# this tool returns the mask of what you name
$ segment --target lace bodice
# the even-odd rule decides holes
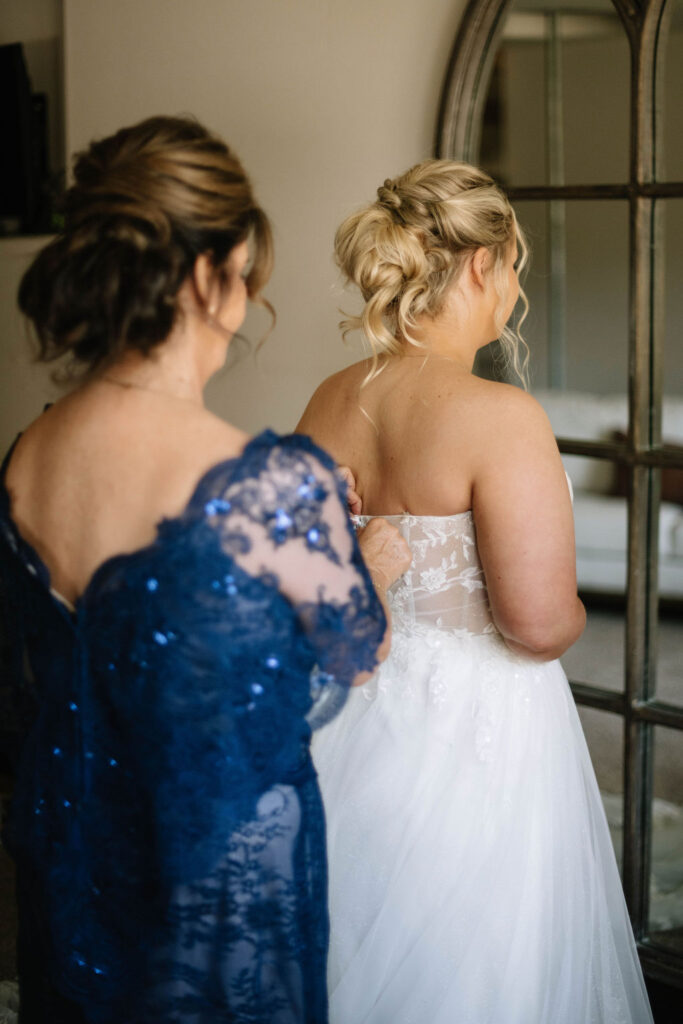
[[[397,527],[411,548],[413,559],[411,567],[389,591],[389,601],[392,612],[394,630],[412,632],[423,627],[435,627],[454,634],[480,635],[498,632],[491,617],[485,578],[477,551],[475,527],[471,511],[454,515],[440,516],[391,515],[381,517]],[[355,517],[356,524],[364,527],[372,516]]]

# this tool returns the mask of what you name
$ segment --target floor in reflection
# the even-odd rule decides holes
[[[683,953],[683,732],[671,729],[658,729],[655,736],[655,797],[653,809],[652,879],[650,893],[650,931],[660,933],[660,942]],[[612,690],[623,689],[624,661],[624,610],[596,607],[587,603],[588,616],[586,630],[581,640],[561,659],[569,679]],[[621,857],[622,829],[623,730],[620,717],[591,709],[580,708],[580,715],[603,797],[617,856]],[[657,697],[662,701],[683,706],[683,611],[662,615],[658,630]]]
[[[650,933],[660,933],[658,942],[676,950],[677,954],[683,954],[683,807],[660,799],[655,799],[653,806],[652,873],[650,889]],[[623,807],[621,794],[603,794],[603,800],[618,861],[621,859],[622,841]]]
[[[562,663],[570,679],[613,690],[623,689],[624,660],[625,609],[591,605],[586,598],[587,622],[584,633],[577,643],[563,656]],[[660,617],[658,632],[657,679],[657,698],[663,701],[683,706],[683,606],[678,612],[668,611]]]

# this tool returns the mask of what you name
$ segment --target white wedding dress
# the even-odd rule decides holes
[[[559,662],[539,663],[511,653],[492,622],[471,512],[447,517],[389,516],[413,549],[413,566],[390,592],[394,637],[390,656],[369,683],[353,691],[343,711],[314,737],[313,748],[327,816],[331,931],[329,966],[330,1024],[643,1024],[652,1020],[599,791],[567,680]]]

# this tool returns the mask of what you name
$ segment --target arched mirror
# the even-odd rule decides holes
[[[525,286],[532,307],[523,331],[531,349],[531,388],[547,410],[575,490],[578,579],[590,615],[586,634],[565,659],[602,790],[640,952],[649,976],[683,986],[683,300],[680,285],[683,269],[683,0],[471,0],[456,38],[442,94],[436,155],[479,163],[506,187],[531,244],[532,264]],[[505,375],[493,347],[476,367],[485,376]]]

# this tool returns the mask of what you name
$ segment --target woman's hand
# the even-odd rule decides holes
[[[383,519],[377,518],[371,520],[366,527],[358,530],[356,534],[361,552],[386,616],[387,626],[384,637],[376,655],[378,663],[384,661],[389,653],[391,645],[391,613],[387,600],[387,589],[410,567],[412,556],[409,546],[396,528]],[[354,679],[353,686],[360,685],[372,677],[370,673],[361,673]]]
[[[355,477],[351,469],[346,466],[339,467],[339,472],[347,484],[347,503],[350,514],[355,515],[360,515],[362,510],[362,500],[356,489],[356,484]]]
[[[376,588],[384,592],[410,567],[412,556],[409,546],[396,527],[381,518],[371,519],[366,527],[358,531],[357,537],[362,554]]]

